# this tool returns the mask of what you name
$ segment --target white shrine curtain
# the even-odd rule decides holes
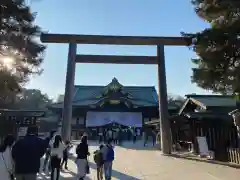
[[[126,126],[138,127],[142,127],[142,113],[140,112],[97,112],[89,111],[91,112],[87,112],[86,121],[86,126],[89,127],[93,127],[106,125],[112,123],[117,123]]]

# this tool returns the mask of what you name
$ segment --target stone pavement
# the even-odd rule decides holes
[[[113,180],[177,180],[175,179],[184,180],[235,180],[239,179],[240,175],[240,170],[233,168],[220,165],[212,164],[181,159],[176,158],[172,157],[162,156],[159,151],[155,150],[150,147],[144,148],[141,143],[134,145],[131,143],[125,143],[123,147],[116,146],[115,149],[116,159],[113,166]],[[61,180],[76,180],[76,167],[74,163],[74,157],[69,163],[69,171],[61,172]],[[84,179],[88,180],[96,180],[96,167],[93,162],[92,155],[90,158],[90,168],[91,174]],[[39,179],[45,180],[50,179],[49,176],[44,174],[45,173],[40,173],[38,180]],[[91,156],[93,151],[97,148],[97,144],[92,142],[90,145]],[[76,150],[72,149],[73,153]]]

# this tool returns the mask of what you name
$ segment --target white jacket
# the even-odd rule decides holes
[[[50,144],[51,150],[51,156],[57,156],[58,158],[62,158],[63,156],[63,152],[66,147],[62,142],[61,144],[60,142],[59,147],[55,148],[53,146],[54,143],[53,142]]]
[[[0,179],[3,180],[10,180],[9,175],[9,173],[13,173],[14,171],[14,165],[11,153],[11,148],[7,147],[5,151],[6,152],[0,153]]]

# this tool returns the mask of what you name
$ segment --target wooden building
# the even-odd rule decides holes
[[[2,137],[8,134],[13,134],[16,136],[20,135],[25,135],[25,132],[24,132],[20,132],[27,129],[26,128],[32,125],[39,125],[39,118],[44,116],[45,115],[45,111],[41,110],[14,110],[4,109],[0,109],[0,123],[1,131],[0,136]]]
[[[205,136],[207,141],[209,150],[214,151],[216,159],[226,161],[228,158],[227,148],[234,148],[238,147],[236,126],[235,125],[233,119],[229,114],[232,110],[236,109],[236,100],[234,100],[232,96],[208,95],[186,95],[187,98],[184,104],[180,110],[178,115],[170,118],[171,124],[173,144],[178,143],[193,150],[196,153],[198,153],[198,149],[197,136]]]
[[[143,127],[144,121],[150,121],[153,119],[158,119],[158,96],[156,90],[154,86],[124,86],[118,82],[117,78],[113,78],[109,84],[105,86],[75,86],[74,95],[72,102],[73,113],[72,126],[72,135],[74,138],[78,138],[79,134],[88,129],[91,133],[96,135],[100,129],[118,126],[127,127],[134,127],[140,129]],[[51,105],[51,110],[55,112],[60,116],[62,115],[63,103],[62,102]],[[175,111],[172,108],[171,111]]]

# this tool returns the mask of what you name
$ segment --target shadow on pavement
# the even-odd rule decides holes
[[[141,180],[141,179],[131,176],[115,170],[113,168],[112,173],[112,177],[114,177],[121,180],[125,180],[129,179],[134,180]],[[96,169],[97,167],[95,166],[97,165],[91,162],[89,162],[90,170],[91,172],[91,169]]]
[[[112,173],[112,177],[114,177],[121,180],[129,179],[134,180],[141,180],[141,179],[134,177],[118,171],[113,169]],[[70,175],[74,177],[62,177],[65,179],[69,180],[73,180],[73,179],[75,180],[77,176],[77,174],[71,171],[63,171],[62,175],[63,174],[65,173],[72,174]],[[90,174],[94,172],[91,172],[91,169],[95,169],[96,170],[97,168],[95,163],[89,161],[88,164],[89,162],[90,170]],[[75,157],[72,156],[69,160],[73,160],[74,162]],[[90,178],[89,177],[85,177],[85,180],[90,180]]]
[[[65,179],[63,180],[76,180],[77,178],[77,174],[69,170],[62,170],[60,176],[59,180],[60,179],[61,180]],[[48,173],[41,172],[43,173],[39,173],[38,176],[37,180],[49,180],[50,178],[50,173],[46,172]],[[83,180],[93,180],[89,177],[85,177],[85,179]]]
[[[154,151],[158,150],[158,146],[155,145],[154,147],[152,144],[153,143],[149,141],[146,146],[144,146],[144,142],[142,141],[138,141],[135,143],[134,143],[130,141],[128,142],[124,142],[121,147],[127,149],[139,150],[150,151]]]
[[[175,158],[177,158],[191,161],[202,162],[211,164],[215,164],[224,166],[231,167],[236,169],[240,169],[240,165],[231,163],[224,162],[213,160],[201,159],[198,157],[188,154],[183,155],[179,154],[173,154],[169,155],[165,155],[167,156]]]
[[[158,146],[157,145],[155,146],[152,145],[152,141],[149,141],[146,146],[144,146],[144,142],[141,140],[139,140],[135,143],[134,143],[131,141],[125,141],[120,144],[122,145],[114,145],[113,143],[113,146],[118,146],[122,148],[136,150],[152,151],[154,151],[158,150]],[[99,143],[96,141],[89,141],[89,146],[95,147],[99,147],[100,144],[104,144],[103,143]]]
[[[71,171],[63,171],[61,175],[61,178],[59,179],[70,180],[76,180],[77,178],[77,174]],[[87,176],[83,179],[86,180],[91,180],[91,178]],[[68,174],[68,176],[64,175],[67,174]]]
[[[144,147],[142,142],[140,141],[135,144],[132,143],[132,141],[126,141],[128,142],[123,142],[123,143],[120,147],[129,149],[146,150],[156,150],[156,148],[152,147],[153,146],[145,147]],[[140,179],[132,176],[118,171],[113,169],[112,173],[112,177],[114,177],[118,179],[125,180],[129,179],[136,180],[142,180]],[[66,171],[62,171],[60,180],[62,179],[69,180],[76,180],[77,174],[74,172],[67,170]],[[96,170],[96,168],[97,168],[95,163],[89,161],[90,171],[91,174],[96,172],[93,171],[91,172],[92,169]],[[75,154],[75,150],[73,150],[69,157],[69,161],[73,161],[74,162],[76,158]],[[88,144],[93,147],[98,147],[100,144],[96,141],[89,141]],[[76,141],[72,143],[76,146],[79,142],[80,141]],[[91,180],[91,178],[89,177],[85,177],[85,180]]]

